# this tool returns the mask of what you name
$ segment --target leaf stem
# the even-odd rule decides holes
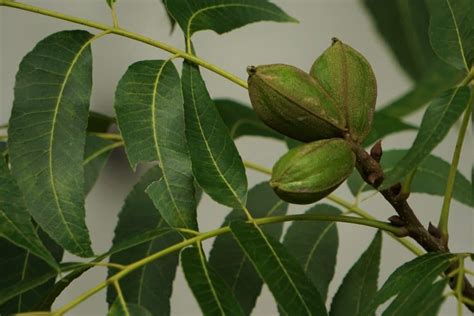
[[[105,31],[110,30],[110,33],[135,40],[164,50],[174,55],[177,55],[189,61],[205,68],[239,85],[244,88],[247,88],[247,83],[233,74],[226,71],[217,66],[202,59],[192,54],[187,53],[175,47],[160,41],[155,40],[137,33],[129,31],[125,29],[117,27],[112,27],[106,24],[101,23],[69,15],[39,7],[17,2],[6,0],[0,0],[0,6],[4,6],[14,8],[39,14],[63,20],[78,24]]]
[[[457,312],[458,316],[462,316],[463,312],[463,299],[462,301],[463,296],[462,289],[463,289],[464,277],[464,258],[463,256],[459,256],[459,265],[455,290],[457,299]]]
[[[444,241],[447,242],[449,237],[448,228],[449,215],[450,211],[450,206],[453,194],[454,186],[459,162],[463,144],[465,136],[470,119],[472,108],[471,104],[472,100],[472,93],[471,95],[471,100],[464,114],[461,126],[458,133],[458,136],[448,176],[442,209],[441,212],[439,221],[438,228]]]
[[[104,139],[117,141],[121,141],[123,140],[121,135],[112,133],[99,133],[93,132],[95,133],[89,133],[89,135],[98,137]]]
[[[230,227],[226,226],[203,233],[178,243],[128,265],[122,270],[105,281],[90,289],[72,301],[52,313],[52,315],[59,316],[69,311],[88,298],[105,288],[110,284],[114,284],[127,275],[139,268],[166,255],[208,239],[230,232]],[[326,221],[351,223],[376,228],[396,234],[403,234],[402,229],[380,221],[368,219],[337,215],[298,214],[300,215],[292,215],[258,218],[246,222],[261,225],[291,221]]]
[[[129,313],[128,308],[122,291],[118,280],[117,280],[113,282],[114,287],[115,287],[120,304],[122,305],[125,316],[130,316],[130,311]]]

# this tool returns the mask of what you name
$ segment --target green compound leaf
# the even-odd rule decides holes
[[[338,247],[338,234],[337,227],[335,222],[301,221],[296,221],[291,224],[284,238],[283,245],[298,261],[306,274],[312,281],[318,290],[322,297],[325,302],[329,285],[334,275],[336,263],[336,258]],[[307,214],[341,215],[341,211],[335,207],[325,204],[318,204],[304,213]]]
[[[462,69],[469,71],[474,60],[474,3],[470,0],[427,0],[427,3],[431,17],[430,22],[429,32],[431,44],[436,53],[440,58],[458,69]]]
[[[151,315],[170,315],[170,300],[172,288],[178,262],[179,253],[175,252],[134,271],[120,280],[121,289],[127,303],[133,303],[150,311]],[[115,230],[115,236],[113,242],[113,249],[125,242],[129,242],[131,236],[136,236],[145,231],[169,227],[164,221],[145,191],[150,184],[161,176],[159,168],[155,167],[142,177],[127,197],[119,216],[119,220]],[[162,234],[155,238],[122,251],[114,253],[110,258],[110,262],[125,265],[132,263],[179,242],[181,237],[176,233]],[[114,287],[108,287],[107,300],[111,306],[116,300],[116,295]],[[119,271],[115,269],[109,269],[109,277]]]
[[[166,0],[166,5],[170,14],[179,25],[189,40],[195,32],[206,30],[212,30],[219,34],[222,34],[254,22],[263,21],[288,22],[297,22],[297,20],[289,16],[278,7],[266,0],[260,0],[258,1],[250,0]]]
[[[450,163],[445,161],[438,157],[430,154],[417,168],[417,170],[410,186],[410,192],[417,193],[425,193],[433,195],[444,196],[445,192],[446,184],[450,168]],[[472,185],[468,179],[458,171],[456,175],[454,186],[453,198],[462,203],[470,206],[474,206],[474,202],[472,199]],[[381,164],[385,173],[389,173],[406,154],[408,150],[390,150],[384,152],[382,157]],[[349,178],[347,183],[351,191],[355,196],[360,192],[372,190],[374,189],[365,183],[356,170]]]
[[[393,273],[390,276],[381,289],[376,293],[374,298],[365,307],[359,315],[371,315],[379,306],[392,297],[396,296],[389,306],[386,311],[390,312],[390,316],[395,314],[398,305],[403,306],[408,301],[413,302],[412,297],[417,296],[421,301],[427,295],[434,281],[449,265],[451,260],[456,256],[448,253],[428,253],[409,262],[401,266]]]
[[[292,315],[327,315],[326,308],[319,292],[305,274],[298,261],[278,242],[271,237],[267,235],[257,226],[240,221],[234,221],[230,226],[232,233],[272,293],[278,305],[285,314]]]
[[[123,137],[128,157],[133,168],[141,161],[159,161],[162,172],[162,176],[160,180],[152,184],[147,191],[164,218],[170,226],[197,230],[196,211],[196,202],[194,198],[194,189],[191,162],[186,144],[182,89],[179,75],[171,61],[155,60],[157,61],[141,61],[131,65],[117,86],[115,107],[119,128]]]
[[[192,162],[193,174],[201,187],[211,198],[220,203],[235,208],[242,208],[246,204],[247,180],[243,163],[234,143],[229,135],[229,131],[212,102],[198,68],[186,61],[183,65],[183,73],[182,77],[186,127],[186,135]]]
[[[230,233],[217,236],[210,254],[209,264],[224,280],[241,306],[245,314],[248,315],[252,312],[262,288],[263,282],[254,268],[245,255],[245,254]],[[279,199],[273,191],[267,181],[257,185],[249,191],[247,203],[247,208],[255,218],[286,215],[288,204]],[[262,226],[262,230],[267,234],[279,241],[283,228],[283,223]],[[222,226],[227,226],[231,222],[235,220],[245,220],[246,216],[241,209],[234,209],[225,219]]]
[[[16,245],[23,248],[32,254],[42,259],[52,267],[58,270],[59,266],[54,258],[41,242],[31,221],[31,217],[26,208],[23,197],[12,176],[3,158],[0,157],[0,236],[7,239]],[[5,257],[10,254],[4,253]]]
[[[83,31],[63,31],[49,36],[38,43],[34,49],[23,58],[16,77],[15,96],[9,128],[9,149],[12,165],[12,172],[23,194],[28,197],[25,202],[32,216],[45,232],[71,253],[84,257],[93,256],[88,231],[85,223],[83,162],[89,104],[92,85],[92,59],[90,45],[94,38],[90,33]]]
[[[432,102],[430,104],[423,117],[418,134],[411,148],[407,153],[387,176],[381,187],[387,188],[401,180],[411,172],[417,168],[420,163],[422,163],[431,152],[445,137],[454,123],[456,122],[468,105],[470,100],[470,89],[467,87],[459,87],[446,92]]]
[[[199,304],[204,315],[244,315],[240,305],[232,294],[230,289],[224,281],[209,265],[206,260],[205,256],[201,250],[195,247],[183,249],[181,256],[182,268],[189,286]]]
[[[418,128],[415,126],[404,122],[398,118],[378,112],[374,114],[372,129],[368,136],[364,141],[363,146],[366,147],[382,139],[386,136],[403,131],[410,130],[415,130]]]
[[[242,136],[259,136],[273,138],[280,140],[284,140],[285,136],[282,135],[266,126],[257,116],[251,107],[245,105],[235,101],[226,99],[216,99],[214,102],[224,122],[228,127],[230,135],[234,140]]]
[[[332,301],[330,315],[333,316],[345,316],[358,315],[363,308],[371,301],[377,291],[377,282],[378,278],[381,252],[382,238],[381,232],[379,230],[368,248],[351,268],[344,278],[342,283],[339,288]],[[368,313],[363,315],[372,315]]]
[[[59,273],[57,269],[52,267],[44,261],[25,249],[16,246],[6,239],[0,238],[0,252],[7,255],[0,256],[0,315],[7,315],[38,310],[37,306],[43,299],[45,295],[54,285],[54,277]],[[63,249],[52,240],[42,231],[38,228],[38,234],[41,241],[45,246],[48,252],[51,253],[55,261],[60,261],[63,254]],[[48,308],[41,310],[49,310]]]

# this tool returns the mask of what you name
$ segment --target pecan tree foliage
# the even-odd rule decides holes
[[[110,315],[170,315],[170,299],[177,266],[181,264],[185,277],[204,315],[246,315],[252,313],[263,284],[267,285],[283,315],[372,315],[385,301],[383,315],[435,315],[448,296],[456,298],[459,315],[464,308],[474,311],[474,291],[468,279],[473,273],[464,265],[474,254],[450,252],[448,223],[452,199],[473,207],[472,182],[457,170],[464,139],[472,113],[474,63],[474,3],[470,0],[384,1],[368,0],[362,1],[388,46],[413,82],[413,88],[393,102],[376,108],[376,79],[368,61],[345,39],[333,39],[307,72],[288,64],[250,66],[248,82],[199,57],[192,43],[194,33],[210,30],[221,34],[257,21],[298,22],[278,7],[267,0],[163,0],[172,27],[179,25],[186,41],[183,50],[120,27],[113,0],[105,1],[111,11],[111,26],[15,1],[0,0],[2,10],[22,10],[96,29],[95,34],[82,30],[59,31],[38,42],[20,63],[15,83],[12,113],[0,136],[0,314],[37,312],[43,315],[63,315],[101,290],[106,290]],[[112,246],[105,254],[94,253],[85,221],[85,199],[113,150],[124,147],[132,169],[145,162],[154,163],[129,193],[120,212]],[[92,84],[92,48],[95,42],[113,34],[156,47],[170,53],[168,60],[143,60],[131,65],[117,84],[113,118],[89,110]],[[374,239],[346,275],[333,298],[328,298],[328,287],[334,275],[338,245],[338,221],[377,229]],[[286,142],[289,148],[271,170],[242,159],[233,141],[240,136],[261,136]],[[414,259],[397,268],[381,287],[377,284],[383,232],[413,252]],[[211,71],[249,91],[250,107],[228,99],[212,100],[200,71]],[[106,266],[109,276],[73,300],[52,310],[52,305],[65,288],[87,270]],[[198,230],[197,209],[202,191],[224,207],[232,208],[221,227],[208,231]],[[439,223],[421,223],[408,200],[411,191],[440,196]],[[386,221],[377,219],[359,206],[360,196],[371,189],[384,197],[394,214]],[[415,142],[407,148],[382,151],[382,138],[406,130],[417,131]],[[450,163],[430,153],[455,125],[458,136]],[[246,168],[267,174],[270,180],[248,190]],[[331,193],[345,181],[356,199],[354,204]],[[302,214],[286,215],[288,203],[315,204]],[[402,118],[417,110],[425,111],[419,127],[405,123]],[[63,262],[64,250],[83,259],[76,262]],[[213,238],[211,254],[203,252],[202,241]],[[182,60],[182,74],[174,65]],[[283,222],[292,222],[284,233]]]

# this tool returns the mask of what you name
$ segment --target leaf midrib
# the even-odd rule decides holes
[[[64,93],[65,88],[68,81],[70,77],[75,66],[83,52],[99,35],[96,35],[87,41],[80,49],[75,55],[66,73],[63,81],[61,85],[60,91],[54,109],[52,122],[52,126],[50,131],[50,135],[48,153],[48,163],[49,179],[54,199],[55,204],[62,222],[63,222],[67,233],[81,251],[83,254],[85,250],[74,234],[73,234],[69,225],[64,216],[62,208],[59,201],[57,190],[54,178],[53,165],[53,154],[52,156],[55,130],[56,130],[57,117]]]
[[[450,13],[452,17],[455,28],[457,40],[458,40],[459,47],[464,65],[465,66],[467,71],[469,71],[469,67],[465,56],[464,51],[462,40],[459,31],[459,29],[456,18],[453,11],[451,4],[449,0],[446,0]]]
[[[199,255],[201,265],[204,271],[204,274],[211,290],[213,296],[222,315],[226,315],[226,314],[219,299],[213,283],[210,277],[207,267],[207,263],[202,252],[202,250],[201,246],[198,246],[197,250]]]
[[[175,198],[170,188],[167,173],[167,168],[165,168],[165,164],[162,159],[161,148],[158,141],[158,134],[156,128],[156,100],[158,93],[158,89],[159,83],[163,70],[168,62],[170,62],[170,58],[161,65],[154,83],[153,90],[151,109],[152,124],[153,136],[157,157],[160,163],[162,171],[162,178],[165,184],[174,208],[177,212],[182,224],[185,228],[189,228],[182,214],[181,210],[178,206],[176,202]]]

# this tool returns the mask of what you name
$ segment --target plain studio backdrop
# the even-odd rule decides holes
[[[209,31],[199,32],[193,38],[199,56],[245,79],[247,65],[286,63],[308,70],[313,62],[329,45],[332,37],[337,37],[362,53],[372,65],[378,81],[378,108],[411,88],[410,81],[400,68],[374,27],[372,21],[359,0],[274,0],[282,9],[299,20],[299,24],[263,22],[252,24],[221,36]],[[55,32],[63,30],[82,29],[98,32],[79,25],[9,8],[0,8],[0,61],[1,85],[0,125],[8,122],[12,105],[14,80],[21,59],[38,41]],[[103,171],[94,189],[87,199],[87,224],[90,230],[94,251],[99,254],[110,247],[118,213],[125,197],[139,177],[131,171],[123,151],[116,151]],[[118,81],[130,64],[143,59],[167,59],[169,54],[153,47],[111,34],[93,43],[94,79],[91,109],[113,116],[114,91]],[[131,30],[182,48],[183,37],[178,27],[170,36],[170,26],[160,0],[119,0],[116,6],[121,27]],[[367,247],[375,232],[372,228],[338,223],[340,243],[335,276],[330,286],[328,298],[333,296],[348,269]],[[28,3],[96,21],[111,23],[110,11],[104,0],[41,0]],[[473,239],[474,214],[471,208],[453,201],[450,222],[450,243],[452,251],[474,251]],[[286,151],[284,144],[270,139],[244,137],[236,142],[242,158],[269,167]],[[413,258],[411,253],[388,236],[384,235],[379,285],[383,282],[396,267]],[[179,268],[174,286],[171,306],[173,315],[201,315],[200,310]],[[210,71],[202,70],[212,97],[227,97],[249,104],[247,91]],[[64,304],[107,277],[105,269],[98,267],[89,271],[65,290],[55,303],[56,307]],[[414,193],[409,200],[423,223],[437,223],[443,198]],[[204,231],[220,226],[229,209],[204,196],[198,211],[200,229]],[[107,310],[104,290],[72,310],[69,315],[105,315]],[[381,220],[395,214],[387,202],[375,195],[361,205]],[[274,300],[265,286],[253,315],[276,315],[277,311]],[[405,132],[393,137],[386,137],[383,144],[385,149],[408,148],[416,135],[412,132]],[[435,154],[450,162],[459,124],[435,150]],[[470,179],[472,159],[472,131],[470,127],[459,168]],[[268,178],[264,175],[248,170],[249,188]],[[450,297],[444,306],[442,315],[453,315],[456,301]],[[344,183],[335,193],[349,200],[353,199]],[[290,206],[290,214],[301,213],[310,207]],[[407,118],[411,122],[418,123],[422,116],[419,112]],[[209,250],[213,241],[207,241],[204,246]],[[66,253],[65,260],[78,259]],[[181,60],[174,63],[181,69]]]

